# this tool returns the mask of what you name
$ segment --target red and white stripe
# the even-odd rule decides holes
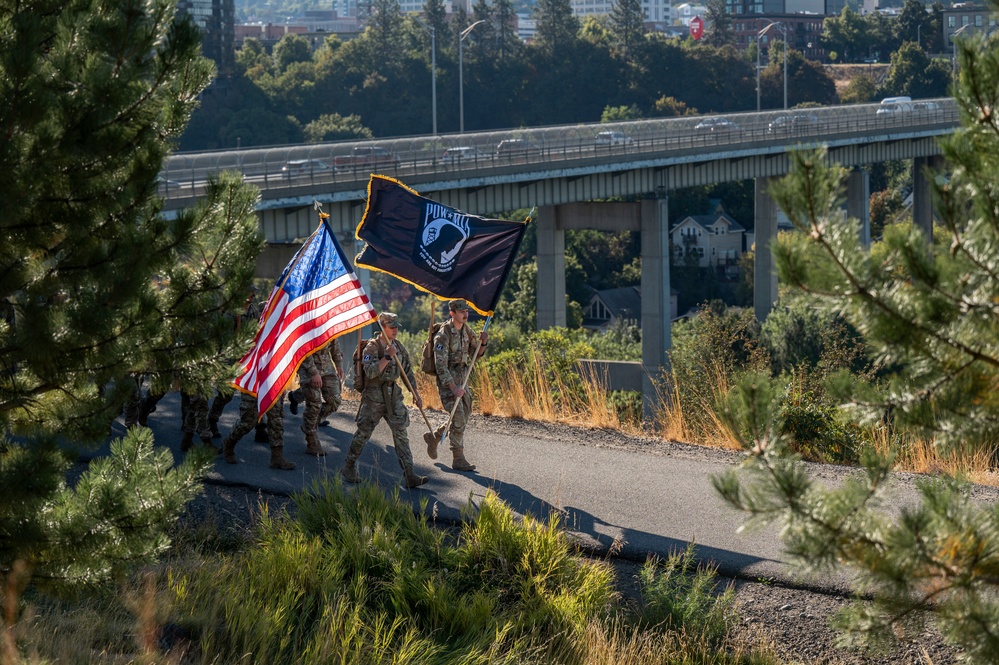
[[[245,372],[233,383],[236,388],[257,396],[258,418],[266,413],[286,388],[292,376],[306,357],[324,346],[332,339],[367,324],[376,318],[374,309],[354,273],[350,272],[327,285],[304,294],[293,301],[283,289],[276,290],[269,299],[253,348],[241,361]]]

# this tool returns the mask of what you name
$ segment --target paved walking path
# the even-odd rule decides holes
[[[650,553],[662,556],[695,543],[699,559],[714,561],[722,575],[841,590],[845,580],[801,580],[792,575],[773,526],[760,530],[740,530],[744,517],[723,503],[711,485],[710,476],[733,465],[738,458],[725,455],[653,454],[586,444],[581,440],[553,440],[549,437],[516,436],[488,430],[488,420],[475,418],[465,434],[468,458],[478,466],[477,473],[459,473],[449,469],[450,453],[443,447],[438,461],[429,460],[423,440],[426,426],[416,410],[411,412],[410,432],[417,472],[431,477],[429,483],[415,490],[400,489],[400,496],[418,504],[425,499],[441,520],[459,520],[462,507],[480,502],[490,489],[517,512],[543,516],[554,508],[563,511],[565,525],[585,543],[600,551],[611,549],[631,559],[644,560]],[[251,431],[236,448],[240,463],[232,466],[219,458],[207,481],[246,486],[280,494],[290,494],[319,479],[337,474],[354,431],[355,403],[347,402],[331,418],[331,427],[320,427],[320,439],[329,454],[322,459],[306,455],[300,417],[285,411],[285,457],[298,466],[293,472],[269,469],[269,446],[254,442]],[[391,491],[400,486],[401,473],[391,446],[391,433],[384,422],[378,425],[359,462],[360,476]],[[160,403],[148,420],[157,445],[167,445],[179,456],[180,424],[178,393],[170,393]],[[219,427],[225,435],[236,419],[238,399],[228,405]],[[898,504],[914,500],[910,483],[899,483],[892,500]],[[821,474],[833,479],[843,470],[820,466]],[[444,413],[427,411],[433,425],[443,421]],[[124,433],[120,420],[115,425],[115,435]],[[585,440],[587,430],[571,430]]]

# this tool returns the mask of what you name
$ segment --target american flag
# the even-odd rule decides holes
[[[340,246],[323,220],[319,227],[305,243],[282,273],[266,303],[252,349],[241,360],[243,372],[233,383],[233,387],[257,397],[258,416],[262,417],[280,396],[303,360],[326,345],[332,339],[368,324],[376,318],[376,314]]]

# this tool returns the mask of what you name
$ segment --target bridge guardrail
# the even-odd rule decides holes
[[[363,188],[371,168],[338,169],[333,166],[336,156],[350,155],[357,146],[380,146],[400,157],[398,166],[380,166],[377,171],[390,176],[437,175],[449,177],[471,176],[532,163],[555,167],[618,154],[641,158],[672,150],[692,150],[758,142],[782,143],[826,139],[866,132],[957,124],[957,105],[951,97],[928,100],[903,113],[877,115],[878,104],[836,106],[602,123],[360,141],[349,141],[177,154],[170,156],[161,175],[161,194],[166,198],[189,198],[202,192],[209,175],[225,170],[236,170],[265,190],[327,184],[345,188]],[[496,154],[497,145],[509,139],[521,139],[539,150],[527,148],[507,154]],[[474,159],[449,161],[442,158],[448,148],[474,147]],[[597,137],[602,132],[618,132],[629,140],[602,144]],[[794,123],[793,116],[811,116],[816,119]],[[726,118],[731,124],[711,124],[719,118]],[[291,163],[296,163],[295,169],[284,169]],[[779,131],[784,122],[789,129]]]

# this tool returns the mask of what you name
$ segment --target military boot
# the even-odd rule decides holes
[[[476,466],[468,462],[465,458],[463,453],[463,449],[455,449],[452,451],[453,455],[453,459],[452,468],[457,471],[468,472],[476,470]]]
[[[217,455],[222,453],[222,449],[218,446],[215,445],[211,437],[202,437],[201,440],[204,446],[205,447],[213,451]]]
[[[223,443],[223,453],[224,459],[227,463],[234,464],[238,464],[238,459],[235,454],[236,441],[233,440],[231,436],[227,436]]]
[[[360,478],[356,468],[356,460],[348,455],[341,470],[341,474],[346,481],[350,483],[360,483]]]
[[[180,448],[181,452],[188,452],[192,448],[193,444],[193,432],[185,432],[182,434],[182,438],[180,442]]]
[[[307,443],[306,454],[319,457],[326,456],[326,452],[323,448],[319,441],[316,433],[312,432],[313,433],[306,433],[305,437]]]
[[[269,466],[272,468],[282,470],[291,470],[295,468],[295,464],[283,458],[283,446],[272,446]]]
[[[266,428],[266,424],[258,423],[255,429],[254,441],[258,443],[265,444],[270,444],[270,438]]]
[[[417,475],[412,469],[406,469],[404,475],[404,483],[407,488],[414,488],[422,485],[428,482],[428,477],[426,476]]]
[[[440,439],[436,432],[429,432],[424,434],[424,439],[427,445],[427,451],[429,458],[435,460],[439,457],[437,452]]]

